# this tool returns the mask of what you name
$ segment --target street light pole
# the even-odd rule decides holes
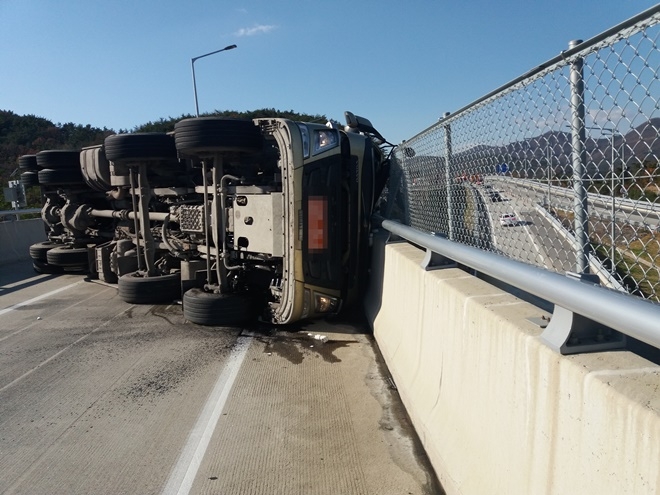
[[[615,214],[616,216],[615,203],[615,168],[614,170],[615,152],[614,145],[615,133],[614,129],[604,128],[601,131],[609,131],[611,135],[611,208],[611,270],[613,277],[616,273],[615,250],[616,221]]]
[[[614,146],[616,133],[615,129],[600,127],[585,127],[585,129],[596,130],[600,131],[602,133],[609,132],[611,136],[611,163],[610,165],[611,171],[611,229],[610,233],[611,239],[611,247],[610,251],[611,261],[611,271],[613,277],[616,273],[615,252],[616,221],[615,198],[615,171],[614,167],[615,155],[615,150]]]
[[[548,210],[552,209],[551,208],[551,170],[552,164],[551,151],[549,145],[547,148],[547,152],[548,174],[548,179],[547,198]]]
[[[191,63],[193,83],[195,104],[196,110],[196,116],[199,117],[199,113],[197,93],[195,71],[194,65],[195,61],[201,58],[205,57],[221,52],[233,49],[237,47],[237,45],[229,45],[222,49],[207,53],[203,55],[191,58]]]

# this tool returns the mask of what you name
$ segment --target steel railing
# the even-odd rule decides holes
[[[473,247],[468,246],[391,221],[376,217],[376,223],[386,230],[432,252],[442,255],[444,262],[456,262],[554,304],[553,316],[542,334],[541,338],[552,348],[565,354],[598,350],[619,349],[626,343],[621,334],[632,337],[660,349],[660,305],[599,286],[587,277],[581,277],[576,274],[568,277],[524,263],[513,260]],[[433,259],[428,255],[425,262],[425,269]]]
[[[26,208],[24,209],[0,210],[0,221],[5,218],[9,217],[13,219],[20,219],[21,216],[28,215],[32,215],[37,214],[41,212],[41,208]]]

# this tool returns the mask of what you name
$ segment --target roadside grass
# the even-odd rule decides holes
[[[631,292],[651,301],[660,302],[660,233],[650,231],[646,229],[639,229],[633,239],[617,243],[615,264],[617,272]],[[609,235],[597,236],[592,233],[590,241],[598,258],[609,265],[610,259],[611,239]],[[556,213],[559,219],[565,227],[572,225],[574,217],[573,212],[557,209]]]

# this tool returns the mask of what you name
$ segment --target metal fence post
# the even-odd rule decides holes
[[[574,228],[577,245],[576,256],[576,273],[589,273],[588,255],[590,250],[588,232],[588,215],[587,192],[584,185],[585,169],[585,115],[584,94],[583,57],[576,57],[571,64],[570,72],[571,106],[572,159],[574,198]],[[569,50],[577,47],[583,40],[574,40],[569,42]]]
[[[453,225],[453,215],[452,172],[452,146],[451,125],[447,124],[443,126],[445,134],[445,145],[446,151],[445,162],[446,187],[447,195],[448,233],[448,239],[455,240]],[[446,119],[450,114],[448,112],[444,114],[443,119]]]

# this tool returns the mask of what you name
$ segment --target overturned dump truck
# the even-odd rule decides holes
[[[49,240],[29,247],[35,270],[40,272],[85,271],[105,282],[117,284],[119,297],[129,303],[158,303],[181,299],[186,320],[203,325],[237,325],[257,317],[276,324],[287,324],[303,319],[335,314],[352,304],[364,289],[368,266],[371,215],[388,176],[390,145],[367,120],[346,112],[346,126],[297,122],[279,118],[236,120],[208,117],[180,120],[172,133],[138,133],[110,135],[102,145],[72,151],[52,150],[19,158],[24,185],[40,185],[44,199],[42,214]]]

